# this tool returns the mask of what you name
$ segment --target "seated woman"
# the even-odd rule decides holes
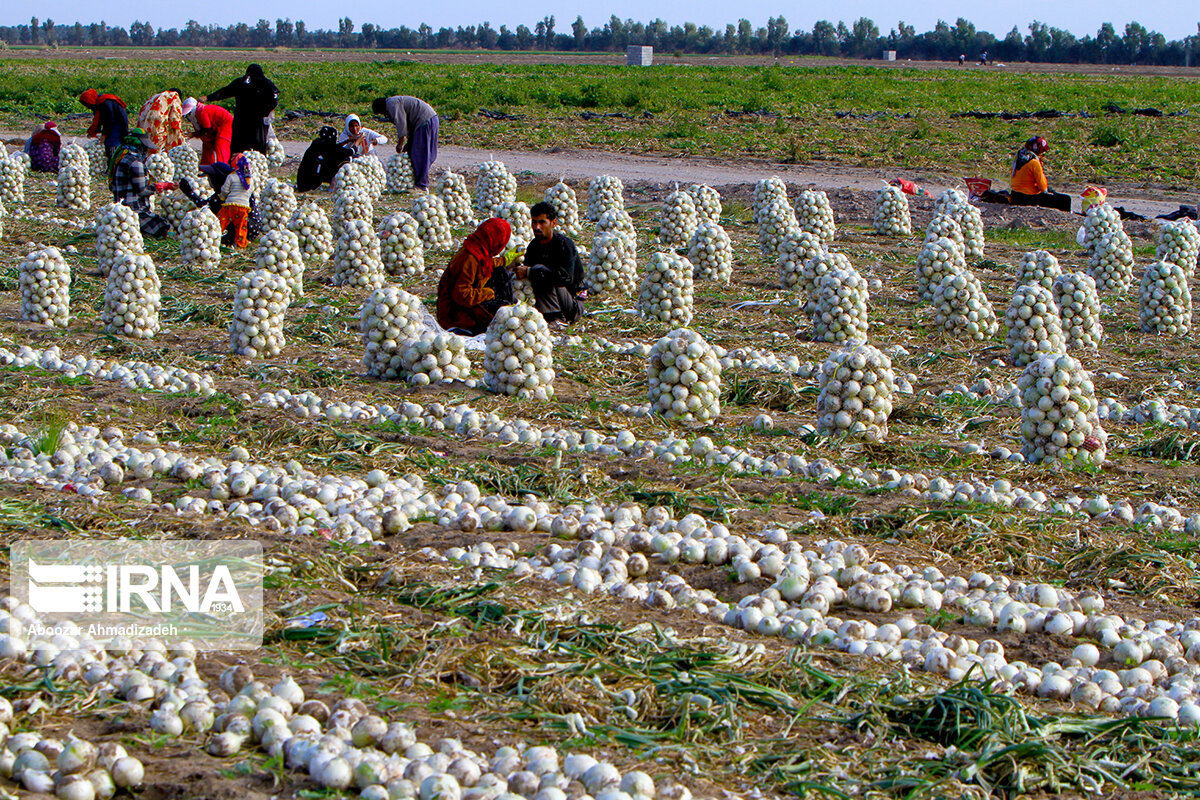
[[[1010,192],[983,191],[978,198],[986,202],[1004,203],[1013,205],[1046,207],[1071,213],[1071,195],[1050,191],[1040,157],[1048,151],[1048,143],[1044,137],[1036,136],[1030,138],[1018,152],[1014,160]]]
[[[61,145],[61,138],[58,132],[56,123],[51,120],[36,127],[24,147],[24,152],[30,156],[31,169],[36,172],[57,172]]]
[[[360,118],[354,114],[350,114],[345,119],[345,124],[343,132],[338,140],[338,144],[351,148],[355,157],[361,156],[373,153],[376,145],[382,145],[388,142],[387,137],[361,125]]]
[[[484,221],[469,235],[444,272],[439,283],[437,302],[437,321],[444,329],[463,335],[473,336],[485,331],[504,299],[493,278],[507,276],[506,266],[515,262],[521,255],[517,249],[504,254],[511,235],[511,227],[507,221],[496,217]]]
[[[349,147],[338,143],[337,130],[330,126],[323,126],[316,137],[304,153],[297,171],[296,191],[305,192],[332,181],[339,167],[354,156],[354,151]]]

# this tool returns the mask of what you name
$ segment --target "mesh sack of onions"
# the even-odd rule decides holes
[[[426,385],[465,379],[471,376],[471,363],[466,353],[465,342],[460,336],[447,332],[432,334],[427,333],[417,338],[407,340],[401,351],[403,374],[409,382],[415,385]]]
[[[815,235],[795,228],[787,234],[779,245],[776,266],[779,275],[781,287],[785,290],[799,290],[804,285],[804,267],[807,262],[824,252],[821,242]]]
[[[854,269],[848,257],[841,253],[822,250],[804,263],[797,289],[804,301],[804,307],[805,313],[811,315],[816,311],[816,298],[819,281],[827,273],[835,269]]]
[[[426,250],[449,249],[453,243],[452,231],[445,205],[439,197],[433,194],[420,194],[413,199],[410,213],[417,222],[421,239]]]
[[[1060,353],[1040,354],[1026,366],[1018,380],[1018,390],[1021,406],[1021,431],[1024,442],[1023,454],[1027,462],[1060,461],[1098,465],[1105,460],[1107,435],[1100,425],[1093,385],[1087,373],[1073,356]]]
[[[109,333],[144,339],[152,338],[160,330],[159,311],[161,306],[160,283],[155,266],[150,256],[143,254],[122,253],[115,260],[108,272],[100,319]]]
[[[557,220],[557,228],[565,235],[572,238],[578,236],[582,231],[582,227],[577,197],[574,189],[561,180],[545,191],[543,199],[555,207],[558,215]]]
[[[89,172],[93,178],[106,178],[108,173],[109,161],[105,146],[101,139],[89,139],[83,148],[89,157]],[[147,172],[150,172],[149,159],[158,156],[170,160],[166,153],[160,151],[147,158]],[[161,178],[155,181],[164,180],[172,180],[174,172],[173,163],[165,178]]]
[[[1055,281],[1062,273],[1060,265],[1056,257],[1044,249],[1024,253],[1018,267],[1017,284],[1036,283],[1048,288],[1053,288]]]
[[[965,247],[962,227],[952,215],[944,214],[937,214],[932,219],[926,230],[925,243],[943,238],[951,239],[965,254]]]
[[[328,261],[334,249],[334,240],[332,227],[324,210],[316,202],[307,202],[295,210],[286,227],[297,235],[302,254],[307,263]]]
[[[1123,225],[1119,213],[1110,205],[1105,203],[1091,205],[1086,214],[1080,243],[1091,256],[1102,238],[1123,232]]]
[[[90,207],[90,191],[89,158],[83,148],[77,144],[72,143],[61,148],[57,175],[56,206],[70,210],[85,211]]]
[[[24,204],[25,200],[24,184],[27,170],[22,159],[18,158],[18,154],[14,153],[0,158],[0,202],[14,208]]]
[[[1157,233],[1156,259],[1177,264],[1183,268],[1190,279],[1194,274],[1200,253],[1200,232],[1190,218],[1161,223]]]
[[[978,279],[968,270],[957,270],[943,276],[935,289],[932,302],[935,309],[935,323],[940,329],[976,341],[982,341],[993,336],[998,328],[998,322],[992,305]]]
[[[833,211],[825,191],[817,190],[804,190],[799,193],[795,206],[795,212],[798,223],[800,229],[814,234],[827,246],[835,239],[836,229]]]
[[[606,234],[617,234],[628,240],[631,246],[636,247],[636,232],[632,218],[623,208],[612,208],[603,212],[596,222],[596,237]]]
[[[932,301],[935,289],[945,275],[966,269],[966,264],[962,249],[952,240],[945,236],[925,243],[917,258],[916,267],[916,278],[918,294],[922,300]]]
[[[374,203],[368,191],[360,185],[355,183],[348,183],[334,193],[332,224],[336,227],[350,221],[358,220],[373,224],[374,216]]]
[[[654,252],[647,263],[636,305],[637,310],[643,317],[678,326],[687,326],[692,318],[693,294],[693,268],[689,260],[674,253],[664,252]]]
[[[287,159],[287,154],[285,149],[277,137],[271,136],[267,141],[267,152],[266,154],[270,168],[279,168],[283,166]]]
[[[668,418],[702,422],[708,422],[720,416],[721,376],[722,367],[712,347],[696,332],[687,328],[679,328],[660,338],[651,348],[647,368],[649,402],[652,411]]]
[[[811,313],[815,340],[829,342],[853,342],[866,341],[868,328],[868,303],[869,295],[866,281],[854,268],[835,267],[824,274],[818,281],[814,309]]]
[[[544,319],[534,306],[523,303],[500,307],[485,333],[484,379],[486,388],[493,392],[523,399],[549,400],[554,396],[553,381],[555,377],[552,346],[549,329]]]
[[[698,215],[691,195],[677,188],[667,196],[661,211],[659,241],[664,247],[677,248],[686,247],[698,223]]]
[[[460,174],[450,171],[445,171],[435,186],[434,191],[441,199],[445,205],[449,222],[453,227],[464,228],[472,228],[476,226],[471,195],[465,177]]]
[[[172,190],[157,196],[159,214],[168,220],[173,230],[178,232],[185,216],[198,207],[180,190]]]
[[[817,403],[817,429],[822,435],[843,437],[871,442],[883,441],[888,431],[887,422],[892,410],[895,380],[891,362],[887,355],[870,345],[861,343],[833,353],[821,366],[818,378],[819,392]]]
[[[1119,230],[1114,233],[1101,236],[1093,244],[1087,272],[1094,278],[1099,292],[1110,292],[1116,294],[1123,294],[1130,290],[1134,283],[1134,260],[1131,240],[1123,230]]]
[[[170,149],[167,154],[174,166],[172,181],[177,183],[185,179],[194,185],[207,185],[207,178],[200,173],[199,168],[200,154],[188,144],[181,144]]]
[[[719,224],[723,209],[721,195],[715,188],[704,184],[692,184],[687,187],[686,191],[692,196],[700,222],[709,222]]]
[[[506,250],[515,248],[523,252],[533,238],[533,234],[530,209],[528,205],[520,201],[500,203],[496,208],[495,216],[510,223],[511,234]]]
[[[282,277],[290,292],[292,300],[302,296],[305,266],[298,235],[287,229],[269,231],[260,237],[256,254],[256,268],[274,273]]]
[[[390,193],[402,193],[412,190],[415,185],[411,162],[407,154],[399,153],[393,153],[386,163],[386,179],[385,190]]]
[[[396,276],[400,275],[411,276],[421,275],[425,270],[424,247],[420,235],[420,228],[415,218],[406,212],[396,212],[383,220],[378,231],[380,242],[382,260],[385,271],[390,275]]]
[[[596,235],[586,268],[586,283],[591,291],[597,293],[631,294],[638,289],[637,261],[636,248],[630,239],[615,232]]]
[[[1015,366],[1024,366],[1041,355],[1049,353],[1065,353],[1066,345],[1061,326],[1061,318],[1051,290],[1039,284],[1025,284],[1018,286],[1006,311],[1005,321],[1006,337],[1005,344],[1009,351],[1009,362]]]
[[[237,283],[230,327],[231,349],[236,354],[247,358],[276,357],[285,345],[284,322],[291,295],[287,282],[282,275],[263,269],[255,269],[243,275]]]
[[[475,212],[480,219],[494,218],[498,206],[503,203],[516,201],[517,180],[499,160],[489,160],[479,166],[475,191]]]
[[[1104,333],[1100,318],[1100,304],[1094,279],[1082,272],[1062,273],[1054,282],[1052,290],[1055,301],[1059,309],[1064,336],[1069,350],[1098,348]]]
[[[382,266],[379,240],[370,223],[363,220],[356,219],[345,223],[335,245],[332,283],[336,286],[350,286],[360,289],[375,289],[385,284],[385,276]]]
[[[259,203],[259,207],[264,219],[265,225],[268,230],[285,229],[298,205],[293,188],[286,183],[276,178],[269,178],[264,185]]]
[[[705,221],[698,224],[688,244],[687,258],[693,265],[694,279],[703,280],[712,280],[727,286],[731,279],[733,263],[732,243],[724,229],[717,222]]]
[[[102,273],[107,275],[112,265],[119,256],[125,254],[140,254],[144,252],[144,242],[140,229],[139,215],[130,207],[120,203],[113,203],[100,208],[97,214],[96,231],[96,251],[99,267]]]
[[[899,187],[889,185],[882,188],[876,198],[873,223],[875,232],[880,235],[889,236],[907,236],[912,234],[912,225],[910,209],[908,198]]]
[[[595,177],[589,182],[587,198],[586,216],[589,221],[597,221],[604,212],[615,209],[624,210],[623,187],[622,181],[618,177],[605,175]]]
[[[1175,336],[1185,335],[1190,330],[1192,315],[1192,301],[1186,271],[1180,265],[1169,262],[1156,261],[1146,266],[1141,281],[1139,315],[1141,328],[1144,332]]]
[[[359,313],[359,330],[363,337],[365,350],[362,362],[369,376],[386,379],[396,379],[404,376],[404,360],[401,352],[407,341],[417,337],[422,329],[423,311],[420,299],[395,286],[385,285],[374,290],[363,303]]]
[[[215,269],[221,263],[221,232],[219,220],[206,205],[185,214],[179,229],[180,254],[183,265],[204,269]]]
[[[786,198],[775,198],[766,203],[755,215],[760,250],[765,257],[778,256],[782,245],[789,236],[795,236],[800,230],[794,211]],[[806,232],[818,239],[814,234]]]
[[[71,271],[57,247],[50,246],[34,250],[28,253],[18,266],[18,279],[20,291],[20,318],[25,321],[52,327],[65,327],[69,324]]]

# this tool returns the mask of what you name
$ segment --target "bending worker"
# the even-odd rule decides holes
[[[439,126],[439,118],[435,110],[426,102],[411,96],[393,96],[386,98],[376,98],[372,104],[373,112],[385,117],[395,125],[397,136],[396,153],[409,153],[416,189],[428,190],[430,168],[436,160]]]

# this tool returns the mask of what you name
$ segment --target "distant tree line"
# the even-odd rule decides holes
[[[1200,64],[1200,34],[1172,41],[1134,21],[1127,24],[1120,35],[1111,23],[1104,23],[1095,35],[1078,38],[1069,32],[1034,21],[1023,34],[1016,26],[1001,39],[960,17],[953,26],[940,20],[932,30],[921,33],[902,21],[885,36],[871,19],[860,18],[849,25],[820,20],[809,30],[791,30],[784,16],[770,18],[766,26],[756,28],[745,18],[722,29],[692,24],[670,25],[660,19],[647,23],[612,16],[603,26],[588,28],[581,16],[570,25],[570,33],[556,29],[556,18],[550,14],[531,27],[525,25],[492,27],[490,23],[433,30],[431,26],[384,28],[365,22],[357,33],[351,18],[340,18],[337,30],[308,29],[303,21],[259,19],[253,26],[243,23],[222,27],[189,21],[184,28],[155,28],[147,22],[135,22],[127,29],[99,23],[64,25],[32,18],[29,25],[0,26],[0,41],[10,45],[26,44],[50,46],[225,47],[538,50],[599,52],[624,50],[627,45],[649,45],[667,53],[813,55],[879,59],[883,50],[895,50],[899,59],[952,60],[963,54],[973,60],[986,51],[991,59],[1007,61],[1177,65]]]

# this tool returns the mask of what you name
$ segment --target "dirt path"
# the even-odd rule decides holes
[[[900,175],[872,169],[833,165],[791,164],[753,159],[712,159],[689,157],[643,156],[592,150],[555,148],[548,151],[516,150],[492,150],[443,145],[439,149],[437,166],[471,174],[479,164],[491,158],[501,159],[513,173],[522,176],[581,181],[603,174],[615,175],[632,188],[643,188],[653,191],[665,190],[675,184],[703,183],[720,188],[752,184],[765,177],[777,175],[793,187],[827,190],[846,189],[875,193],[887,180]],[[1142,187],[1110,186],[1110,202],[1149,218],[1175,210],[1182,204],[1194,205],[1197,201],[1193,195]],[[962,182],[954,176],[916,173],[902,176],[916,181],[934,196],[951,185],[962,189]],[[289,155],[299,160],[309,142],[287,140],[282,143]],[[0,130],[0,135],[10,147],[24,140],[22,134]],[[386,147],[381,155],[385,160],[390,152]],[[1076,197],[1075,208],[1079,210],[1079,201]]]

